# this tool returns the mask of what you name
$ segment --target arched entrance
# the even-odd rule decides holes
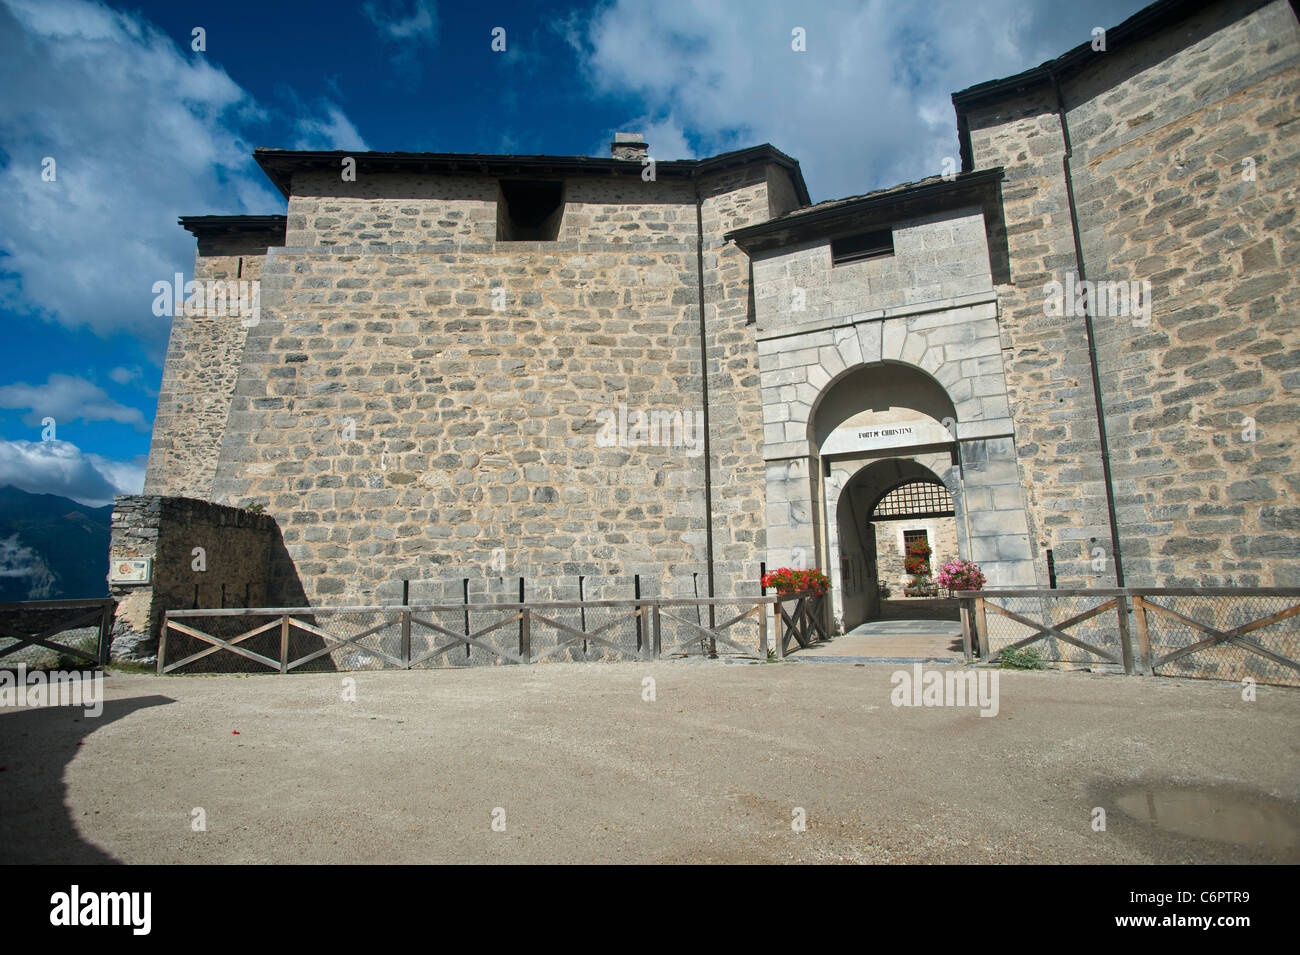
[[[825,562],[833,581],[832,610],[834,627],[843,633],[896,607],[883,603],[881,584],[894,601],[912,601],[918,613],[927,597],[909,598],[902,593],[914,575],[907,574],[904,562],[908,544],[922,539],[930,548],[930,570],[936,572],[940,562],[965,554],[964,535],[957,526],[958,503],[962,492],[954,406],[943,388],[925,373],[902,364],[883,363],[851,371],[826,390],[814,413],[811,428],[822,471],[826,517]]]
[[[837,488],[836,476],[857,468],[842,481],[835,507],[834,531],[827,536],[834,567],[839,569],[841,600],[834,610],[837,627],[845,632],[867,620],[883,617],[956,618],[955,605],[935,588],[910,590],[910,584],[932,578],[945,561],[963,555],[964,534],[959,534],[954,490],[960,493],[959,485],[951,489],[940,475],[952,471],[953,450],[912,452],[909,456],[887,457],[863,464],[857,461],[831,462],[828,493]],[[909,570],[907,562],[909,546],[923,542],[930,549],[921,571]]]
[[[931,468],[912,458],[887,458],[862,467],[846,485],[836,514],[842,566],[845,552],[856,544],[862,556],[849,558],[848,565],[861,561],[867,571],[855,599],[844,602],[842,627],[847,631],[868,619],[958,619],[956,602],[938,588],[935,577],[944,563],[961,555],[954,498],[951,491]]]
[[[812,330],[760,342],[760,355],[768,354],[762,374],[766,484],[766,566],[820,566],[832,580],[827,625],[839,633],[882,612],[878,583],[885,543],[909,531],[924,531],[933,551],[932,566],[953,556],[941,537],[950,531],[925,523],[950,521],[958,555],[980,565],[991,588],[1025,586],[1035,583],[1035,569],[1007,394],[1001,371],[995,310],[951,309],[905,317],[856,320],[842,328]],[[949,496],[936,505],[932,489],[941,484]]]

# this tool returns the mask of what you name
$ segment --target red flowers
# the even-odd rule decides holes
[[[806,570],[796,570],[789,568],[781,568],[762,576],[762,586],[775,588],[781,593],[790,593],[811,592],[815,597],[824,594],[830,589],[830,580],[817,568]]]
[[[928,576],[930,572],[930,558],[932,551],[928,544],[923,541],[915,541],[908,547],[905,559],[905,570],[915,577]]]

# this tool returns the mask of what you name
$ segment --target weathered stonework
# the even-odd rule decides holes
[[[302,595],[291,587],[276,586],[276,572],[285,573],[275,523],[268,516],[188,498],[143,496],[118,496],[113,511],[110,563],[129,558],[147,558],[152,560],[152,578],[148,584],[113,585],[109,592],[118,602],[111,653],[115,659],[152,660],[156,655],[163,613],[168,610],[198,607],[259,607],[271,605],[301,606]]]
[[[467,577],[474,595],[515,599],[518,576],[527,577],[529,597],[571,597],[581,574],[590,597],[630,596],[635,573],[645,593],[706,593],[705,470],[701,366],[697,229],[704,225],[703,276],[710,347],[710,458],[716,591],[756,586],[763,539],[757,356],[748,319],[749,279],[745,256],[721,238],[724,231],[771,215],[768,180],[789,180],[784,170],[763,166],[700,180],[699,224],[693,183],[631,179],[568,181],[557,241],[498,242],[495,179],[390,175],[340,187],[335,176],[313,173],[293,182],[285,247],[271,249],[263,273],[261,320],[248,333],[211,493],[217,500],[263,503],[279,523],[309,599],[323,602],[394,600],[408,580],[411,600],[459,600]],[[668,414],[679,427],[665,444],[608,447],[601,434],[602,413],[617,418],[623,412]]]
[[[1073,153],[1069,159],[1088,279],[1150,282],[1151,324],[1135,326],[1128,317],[1096,316],[1094,323],[1126,582],[1135,585],[1231,584],[1293,586],[1300,583],[1294,395],[1297,384],[1297,243],[1295,166],[1300,95],[1300,28],[1290,4],[1217,3],[1147,44],[1097,56],[1095,65],[1060,84]],[[1053,548],[1063,583],[1114,583],[1113,561],[1098,574],[1091,557],[1110,548],[1083,318],[1044,316],[1043,285],[1077,268],[1062,164],[1066,149],[1054,92],[1045,90],[968,111],[975,168],[1002,166],[1012,282],[999,288],[1007,372],[1020,457],[1038,551]]]
[[[616,159],[358,154],[355,182],[340,176],[341,154],[259,151],[258,159],[289,202],[282,222],[196,219],[198,279],[260,278],[259,320],[178,318],[173,325],[145,492],[264,507],[283,536],[284,560],[271,562],[267,598],[327,604],[476,599],[517,600],[520,576],[534,599],[600,598],[663,594],[754,593],[762,565],[820,564],[833,576],[832,615],[844,626],[873,613],[879,548],[863,512],[897,481],[941,482],[951,495],[956,550],[982,566],[992,586],[1047,585],[1049,552],[1062,587],[1114,584],[1109,487],[1129,584],[1300,584],[1294,391],[1299,383],[1295,117],[1300,106],[1300,29],[1289,3],[1228,0],[1189,14],[1164,5],[1158,27],[1093,58],[1076,50],[1040,69],[956,94],[964,171],[811,207],[795,163],[769,147],[653,166],[631,133],[615,142]],[[1052,282],[1065,282],[1082,267],[1090,281],[1151,283],[1150,324],[1092,311],[1096,375],[1084,316],[1045,310]],[[539,225],[513,219],[521,182],[560,197]],[[654,434],[637,431],[637,415],[658,416]]]

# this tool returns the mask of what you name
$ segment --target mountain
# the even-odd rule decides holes
[[[60,496],[28,493],[11,486],[0,487],[0,601],[107,597],[108,555],[112,506],[90,507]]]

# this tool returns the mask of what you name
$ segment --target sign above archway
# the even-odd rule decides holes
[[[938,444],[951,442],[955,439],[950,431],[937,421],[927,418],[862,425],[846,424],[831,431],[821,447],[821,454],[829,455]]]

